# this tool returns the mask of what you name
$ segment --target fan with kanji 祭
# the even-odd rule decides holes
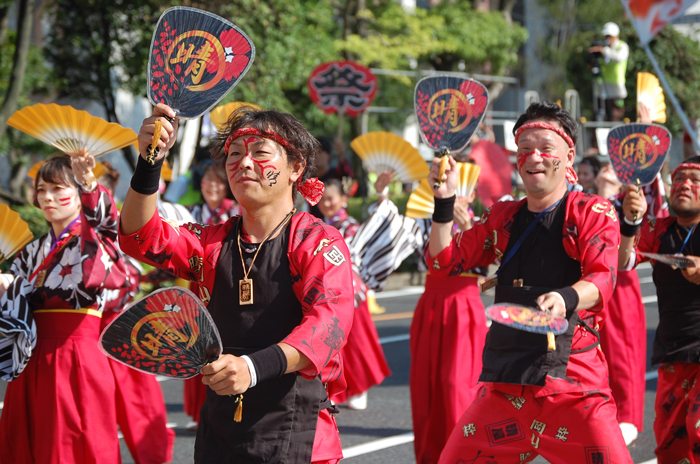
[[[425,177],[420,183],[418,187],[413,191],[409,197],[406,209],[406,216],[413,218],[420,218],[424,219],[431,218],[434,210],[434,192]],[[459,171],[458,185],[456,192],[456,197],[461,197],[468,198],[472,193],[476,187],[477,181],[481,170],[480,167],[472,163],[457,163],[457,167]]]
[[[21,249],[34,238],[26,222],[21,219],[18,213],[5,204],[0,204],[0,263],[3,262]]]
[[[137,141],[137,135],[133,130],[125,128],[116,123],[110,123],[101,118],[93,116],[85,111],[77,110],[73,107],[54,104],[37,104],[22,108],[14,113],[8,120],[8,125],[44,142],[69,155],[76,155],[86,152],[95,157],[127,146]]]
[[[191,378],[198,374],[201,368],[218,358],[222,351],[221,341],[217,328],[203,303],[189,290],[179,287],[171,287],[157,290],[145,298],[131,304],[105,328],[101,335],[99,345],[101,350],[110,357],[130,367],[146,373],[177,378]]]
[[[366,170],[379,174],[389,171],[393,172],[395,178],[405,183],[418,181],[428,176],[429,168],[426,162],[412,145],[401,137],[389,132],[372,132],[355,138],[349,145],[363,161]]]

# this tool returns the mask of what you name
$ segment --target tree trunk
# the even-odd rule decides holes
[[[25,75],[29,49],[33,19],[33,0],[20,0],[18,11],[17,34],[16,46],[13,61],[13,66],[8,90],[1,108],[0,109],[0,139],[2,138],[7,128],[7,121],[16,109]]]
[[[9,20],[9,14],[10,4],[0,4],[0,46],[4,45],[7,37],[8,24]]]

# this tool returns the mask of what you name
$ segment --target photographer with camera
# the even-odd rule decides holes
[[[619,39],[620,29],[618,25],[612,22],[608,22],[603,26],[602,33],[605,37],[605,45],[599,45],[595,44],[589,48],[588,52],[592,58],[602,58],[604,63],[600,63],[601,91],[598,97],[604,100],[606,121],[621,121],[624,115],[624,100],[627,96],[625,84],[625,76],[629,52],[628,44]],[[594,77],[596,77],[595,66],[594,69]]]

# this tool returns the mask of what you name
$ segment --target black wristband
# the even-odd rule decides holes
[[[628,237],[632,237],[636,236],[642,224],[634,225],[629,225],[624,219],[620,221],[620,232],[622,236]]]
[[[555,292],[560,294],[563,298],[565,303],[566,313],[566,317],[568,320],[576,309],[579,303],[579,296],[577,291],[572,287],[566,287],[559,289],[555,290]]]
[[[454,206],[456,198],[456,195],[451,196],[453,197],[443,199],[435,197],[434,200],[435,206],[432,219],[434,223],[448,223],[454,221]]]
[[[130,183],[132,189],[138,193],[145,195],[152,195],[158,191],[159,183],[161,172],[161,168],[164,162],[165,157],[155,161],[154,165],[149,164],[143,157],[139,155],[137,165]]]
[[[285,374],[288,366],[286,356],[280,346],[276,344],[248,355],[248,357],[253,363],[256,372],[257,384],[263,381],[278,378]]]

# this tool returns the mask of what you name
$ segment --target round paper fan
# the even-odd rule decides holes
[[[653,182],[668,156],[672,139],[671,134],[664,126],[651,124],[632,123],[617,126],[610,130],[607,138],[608,154],[617,177],[623,184],[633,184],[648,185]]]
[[[666,105],[663,90],[657,77],[652,74],[645,72],[639,72],[637,75],[637,99],[638,103],[644,103],[650,110],[652,122],[662,123],[666,123]]]
[[[198,374],[203,366],[217,359],[223,350],[218,331],[210,315],[202,302],[190,291],[181,287],[171,287],[157,290],[145,298],[131,304],[105,328],[101,335],[99,346],[105,354],[130,367],[146,373],[177,378],[191,378]]]
[[[407,204],[406,217],[426,219],[431,218],[434,210],[434,193],[426,178],[422,180],[419,185],[410,195]],[[481,168],[473,163],[457,163],[459,171],[459,181],[456,192],[457,197],[469,197],[475,189]]]
[[[163,103],[171,107],[180,119],[197,119],[216,105],[244,76],[254,61],[255,47],[249,37],[230,21],[206,11],[189,7],[173,7],[164,11],[157,23],[151,42],[147,94],[152,104]]]
[[[26,222],[21,219],[18,213],[5,204],[0,204],[0,264],[13,255],[33,239],[33,235]]]
[[[553,314],[533,308],[509,303],[498,303],[490,306],[486,308],[487,316],[490,320],[516,329],[534,333],[542,334],[551,333],[557,335],[565,333],[569,327],[568,320],[562,317],[554,316]]]
[[[355,138],[350,145],[357,155],[361,158],[366,169],[379,174],[386,171],[392,171],[397,179],[404,183],[418,181],[427,177],[430,170],[426,162],[415,148],[401,137],[389,132],[373,132]]]
[[[221,105],[212,110],[209,114],[210,119],[218,131],[222,130],[223,126],[227,123],[228,119],[233,112],[244,106],[249,106],[261,112],[262,108],[257,105],[245,102],[231,102],[224,105]]]
[[[9,125],[56,148],[65,153],[71,155],[77,155],[84,149],[93,156],[98,156],[102,154],[128,146],[137,140],[137,134],[132,130],[91,115],[85,111],[77,110],[73,107],[54,104],[38,104],[25,107],[15,112],[7,121]]]

